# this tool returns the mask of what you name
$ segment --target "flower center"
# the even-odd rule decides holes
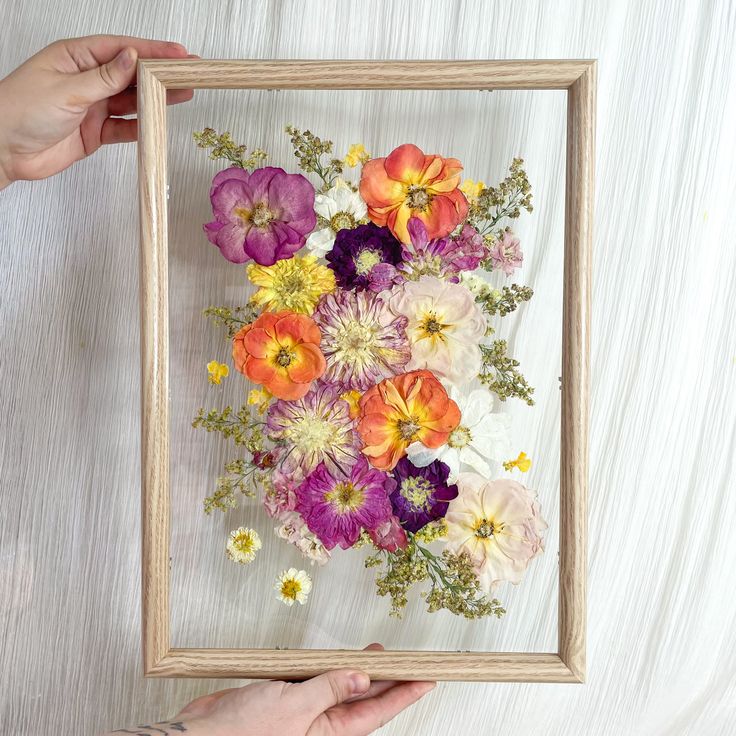
[[[261,228],[265,227],[274,219],[274,215],[264,203],[258,203],[251,214],[251,220],[254,226]]]
[[[240,533],[233,539],[233,546],[240,552],[247,555],[253,551],[253,539],[251,535],[247,533]]]
[[[398,421],[397,426],[398,431],[402,439],[408,442],[412,441],[420,429],[420,424],[413,418]]]
[[[335,335],[335,343],[339,353],[338,360],[359,364],[364,364],[371,360],[373,356],[375,341],[375,331],[372,327],[362,324],[355,319],[342,326]]]
[[[493,535],[496,530],[492,521],[483,518],[478,521],[475,527],[474,532],[475,536],[481,539],[487,539],[493,536]]]
[[[364,275],[371,272],[372,268],[383,260],[380,253],[371,249],[364,249],[355,257],[354,261],[356,269],[356,273],[359,275]]]
[[[472,438],[470,430],[464,426],[459,426],[450,433],[448,440],[448,445],[452,448],[459,449],[465,447],[471,442]]]
[[[294,359],[294,355],[292,351],[285,347],[281,347],[275,358],[275,362],[282,367],[286,367],[290,365]]]
[[[424,315],[423,319],[419,322],[419,328],[420,332],[419,339],[428,338],[445,340],[443,332],[449,325],[441,323],[436,313],[431,311]]]
[[[297,580],[291,578],[282,582],[281,589],[281,593],[283,597],[293,600],[296,600],[299,593],[301,592],[302,586]]]
[[[413,511],[428,511],[431,505],[433,487],[430,481],[422,477],[409,477],[402,481],[400,488],[400,493],[407,500]]]
[[[356,227],[356,221],[354,217],[350,212],[340,211],[333,216],[330,221],[330,228],[335,232],[336,232],[342,229],[352,229]]]
[[[408,207],[413,210],[423,211],[427,209],[430,203],[432,198],[425,188],[419,185],[410,185],[407,190],[406,200],[405,200]]]
[[[326,494],[325,499],[334,506],[338,513],[346,513],[355,511],[362,505],[365,495],[362,488],[358,488],[352,482],[342,482],[337,484],[330,492]]]
[[[288,437],[299,450],[306,454],[321,452],[335,441],[338,431],[330,422],[314,416],[305,415],[288,433]]]

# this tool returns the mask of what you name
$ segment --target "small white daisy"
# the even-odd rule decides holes
[[[312,233],[306,241],[306,247],[314,256],[323,257],[332,249],[338,229],[354,229],[367,214],[367,206],[358,192],[353,191],[349,185],[342,179],[338,179],[333,187],[323,194],[316,194],[314,210],[317,214],[326,221],[328,225]]]
[[[287,605],[292,606],[295,601],[303,605],[306,601],[309,594],[312,588],[312,581],[310,576],[303,570],[298,570],[295,568],[290,568],[280,574],[274,587],[277,592],[277,598]]]
[[[254,529],[241,527],[236,530],[231,531],[227,543],[226,550],[226,554],[231,560],[243,564],[251,563],[256,556],[256,552],[261,549],[262,545],[260,537]]]

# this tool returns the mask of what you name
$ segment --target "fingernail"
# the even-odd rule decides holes
[[[422,682],[418,684],[420,685],[419,689],[422,695],[426,694],[433,690],[436,686],[437,682]]]
[[[352,693],[354,695],[362,694],[367,691],[370,686],[370,678],[364,673],[358,672],[352,674],[350,677]]]
[[[129,48],[126,48],[118,55],[117,62],[120,68],[127,71],[133,67],[136,61],[136,55],[133,49]]]

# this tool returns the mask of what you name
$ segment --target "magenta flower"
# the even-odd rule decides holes
[[[213,180],[210,196],[215,219],[203,226],[208,239],[219,248],[225,258],[234,263],[243,263],[251,259],[261,265],[268,266],[279,260],[290,257],[304,245],[307,236],[316,226],[314,207],[315,192],[312,184],[301,174],[287,174],[282,168],[266,167],[249,172],[238,167],[232,167],[218,173]]]
[[[521,250],[519,239],[515,237],[510,230],[505,230],[501,238],[496,240],[490,252],[490,256],[494,270],[502,270],[508,276],[512,275],[514,270],[522,265],[523,259],[523,254]]]
[[[353,546],[358,539],[362,530],[373,531],[390,520],[392,515],[389,493],[394,489],[395,481],[384,473],[371,467],[365,457],[360,457],[347,474],[331,474],[323,463],[296,489],[297,510],[303,517],[311,532],[315,534],[327,549],[333,549],[337,545],[344,549]]]
[[[375,529],[369,532],[370,539],[377,548],[393,553],[401,549],[406,549],[408,546],[408,538],[399,520],[396,516],[392,516],[390,520],[382,524]]]
[[[402,244],[402,263],[398,267],[407,277],[414,280],[426,275],[438,277],[445,277],[454,282],[458,281],[457,273],[476,269],[484,258],[488,257],[488,250],[480,234],[472,227],[466,224],[456,237],[445,237],[430,240],[425,224],[418,218],[411,217],[406,226],[410,237],[410,244]]]

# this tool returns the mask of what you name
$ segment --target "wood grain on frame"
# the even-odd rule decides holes
[[[306,678],[335,667],[362,668],[375,679],[582,682],[585,676],[586,569],[589,342],[595,95],[595,62],[583,60],[517,61],[268,61],[151,60],[138,62],[139,171],[141,239],[142,458],[142,605],[144,674],[153,676]],[[166,88],[374,89],[566,89],[568,100],[562,351],[560,518],[560,560],[558,653],[533,653],[231,649],[171,649],[169,627],[169,518],[168,317],[166,175]]]

